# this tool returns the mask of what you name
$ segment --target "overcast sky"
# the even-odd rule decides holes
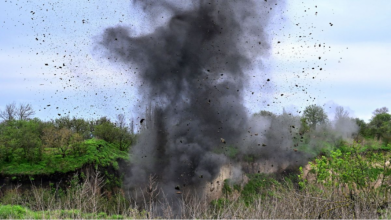
[[[141,96],[137,93],[138,80],[135,73],[110,64],[102,55],[96,41],[105,28],[118,25],[126,26],[137,36],[153,31],[154,27],[139,10],[126,1],[116,1],[111,2],[98,0],[62,1],[0,1],[0,109],[4,109],[5,105],[11,103],[31,103],[36,110],[36,116],[44,120],[66,115],[93,118],[105,115],[112,117],[122,112],[129,118],[138,118],[145,107],[138,104]],[[276,16],[267,29],[272,46],[269,56],[258,60],[263,66],[247,74],[254,78],[245,94],[245,104],[251,114],[263,109],[281,113],[283,108],[290,112],[297,114],[310,104],[323,105],[332,117],[333,107],[340,105],[349,110],[352,116],[361,118],[367,121],[371,118],[373,110],[385,106],[391,109],[391,78],[389,73],[391,69],[391,0],[366,1],[362,0],[299,0],[292,0],[287,3],[282,13]],[[267,77],[271,79],[271,86],[266,90],[260,87]],[[159,25],[164,24],[167,18],[162,18]]]

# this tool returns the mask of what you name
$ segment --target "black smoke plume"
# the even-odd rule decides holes
[[[100,42],[109,56],[133,67],[138,66],[138,76],[141,83],[139,88],[146,103],[152,103],[154,107],[152,120],[147,127],[132,150],[133,165],[128,179],[131,187],[140,187],[146,184],[150,174],[158,174],[159,181],[167,194],[174,193],[176,189],[188,186],[201,187],[215,178],[224,164],[229,163],[228,158],[218,150],[232,145],[238,148],[244,143],[242,139],[249,126],[249,116],[243,104],[243,93],[249,81],[246,72],[252,69],[257,58],[268,55],[270,47],[270,39],[265,29],[283,1],[270,0],[266,1],[167,1],[157,0],[155,1],[134,1],[133,6],[142,8],[155,22],[163,12],[170,15],[169,21],[149,34],[142,36],[134,36],[128,28],[119,26],[106,29]]]

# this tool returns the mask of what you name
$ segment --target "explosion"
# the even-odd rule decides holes
[[[279,117],[257,116],[250,116],[244,106],[243,94],[250,81],[249,74],[262,73],[262,69],[254,71],[254,62],[261,62],[259,58],[266,58],[270,51],[270,35],[265,31],[279,8],[284,6],[282,2],[272,1],[204,1],[200,0],[183,7],[178,2],[162,1],[133,1],[134,5],[142,8],[155,22],[162,12],[170,14],[170,19],[150,33],[140,36],[134,36],[129,28],[120,26],[107,28],[104,32],[99,43],[108,58],[138,69],[138,77],[141,83],[139,89],[146,104],[150,103],[152,107],[144,123],[145,127],[132,151],[132,167],[126,181],[127,187],[134,188],[147,185],[151,175],[156,175],[160,186],[167,195],[174,195],[184,187],[201,190],[218,176],[223,166],[231,165],[236,177],[241,170],[253,172],[273,172],[280,171],[290,166],[298,166],[306,163],[309,158],[307,154],[293,149],[294,143],[293,137],[299,135],[300,119],[286,114]],[[243,163],[244,158],[250,158],[256,166]],[[235,151],[236,155],[230,155],[229,151]],[[264,77],[265,82],[270,80]]]

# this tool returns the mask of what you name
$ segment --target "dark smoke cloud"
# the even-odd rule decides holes
[[[265,29],[274,15],[282,5],[282,1],[271,0],[263,1],[158,1],[134,1],[134,6],[141,8],[156,22],[161,14],[170,15],[169,21],[149,34],[135,37],[128,28],[119,26],[105,29],[100,43],[111,60],[118,60],[132,67],[137,66],[141,84],[139,88],[146,103],[152,103],[154,110],[150,120],[146,120],[149,126],[142,134],[137,144],[132,150],[133,166],[130,173],[129,182],[131,187],[140,187],[147,183],[149,174],[157,174],[162,187],[169,193],[174,191],[176,185],[202,186],[216,177],[222,166],[230,161],[222,154],[215,153],[220,149],[229,145],[239,147],[243,142],[244,134],[249,126],[249,116],[243,105],[243,92],[248,84],[247,70],[251,69],[256,58],[269,55],[270,39]]]

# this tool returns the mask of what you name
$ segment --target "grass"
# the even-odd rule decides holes
[[[387,207],[391,200],[390,191],[373,190],[370,197],[365,194],[358,193],[353,195],[345,193],[334,187],[328,187],[322,184],[308,184],[302,188],[296,187],[294,179],[284,179],[277,181],[273,176],[261,174],[250,175],[250,181],[242,188],[239,198],[232,193],[223,198],[210,202],[204,197],[198,197],[195,193],[187,195],[183,194],[173,202],[162,196],[150,199],[146,198],[142,202],[137,202],[127,195],[133,193],[119,190],[114,193],[102,192],[103,180],[98,173],[90,174],[83,183],[75,185],[65,191],[60,192],[56,189],[51,189],[34,187],[29,191],[22,191],[17,188],[5,191],[0,198],[0,218],[15,219],[27,218],[42,219],[59,219],[70,218],[97,219],[162,218],[211,219],[244,218],[258,219],[263,218],[301,218],[387,218],[391,217],[391,207]]]
[[[128,152],[121,151],[114,145],[106,142],[103,140],[92,139],[84,141],[83,145],[85,153],[77,155],[69,154],[64,158],[52,149],[45,149],[42,161],[35,163],[31,163],[21,159],[15,159],[9,163],[4,162],[0,163],[0,173],[7,175],[48,175],[56,172],[65,173],[76,170],[82,167],[86,164],[93,164],[96,166],[112,166],[118,169],[117,159],[129,160],[129,156]]]
[[[84,213],[77,209],[67,210],[55,210],[37,211],[33,211],[25,207],[18,205],[0,205],[0,219],[67,219],[72,218],[95,219],[121,219],[125,218],[121,215],[114,215],[108,216],[105,212],[95,213]]]
[[[273,178],[272,178],[265,174],[250,174],[248,175],[249,179],[248,183],[244,186],[242,191],[241,192],[241,197],[247,206],[254,202],[254,200],[261,198],[262,198],[274,192],[270,189],[276,186],[280,186],[280,183]]]
[[[123,214],[126,210],[127,213],[139,212],[129,208],[130,204],[125,198],[125,194],[121,190],[117,190],[115,194],[111,194],[107,191],[103,190],[104,180],[98,171],[87,174],[83,182],[74,181],[69,188],[65,189],[54,187],[37,187],[34,185],[29,189],[20,190],[19,186],[6,190],[0,191],[0,219],[6,218],[17,219],[33,218],[34,219],[53,219],[76,218],[99,219],[120,219],[124,218]],[[77,180],[77,174],[75,174],[73,179]],[[137,216],[135,213],[131,215]]]

